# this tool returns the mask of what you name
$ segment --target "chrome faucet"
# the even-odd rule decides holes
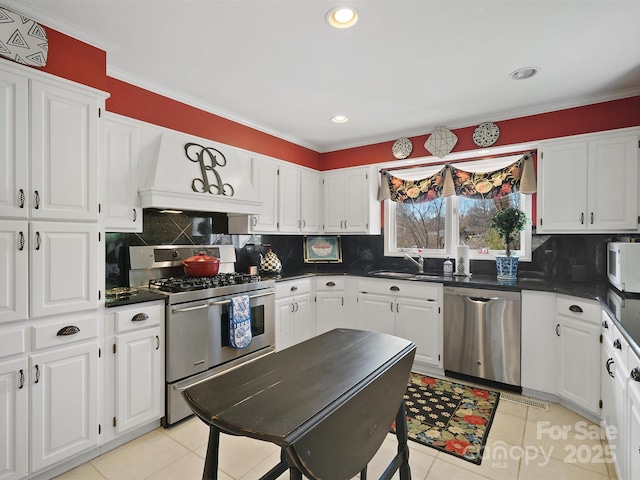
[[[418,261],[414,259],[410,256],[408,254],[404,254],[404,259],[409,261],[418,267],[418,273],[424,273],[424,257],[420,256],[417,257],[421,260]]]

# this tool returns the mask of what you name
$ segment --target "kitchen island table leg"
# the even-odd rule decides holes
[[[210,425],[209,437],[203,475],[203,480],[217,480],[219,449],[220,430],[217,427]]]

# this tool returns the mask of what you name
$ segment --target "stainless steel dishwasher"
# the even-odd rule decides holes
[[[446,372],[456,373],[519,387],[521,386],[521,297],[520,292],[453,287],[444,287],[444,352],[443,365]]]

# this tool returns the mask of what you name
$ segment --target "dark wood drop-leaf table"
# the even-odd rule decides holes
[[[281,461],[263,476],[262,480],[274,480],[288,470],[291,479],[300,479],[347,480],[360,473],[360,479],[366,479],[367,465],[381,446],[395,418],[398,451],[381,477],[389,480],[398,469],[402,480],[410,480],[409,455],[407,440],[406,418],[403,399],[416,350],[415,345],[410,341],[386,334],[351,329],[335,329],[289,348],[266,356],[186,389],[183,396],[194,413],[210,427],[210,433],[203,478],[216,480],[218,471],[218,451],[220,432],[271,442],[281,447]]]

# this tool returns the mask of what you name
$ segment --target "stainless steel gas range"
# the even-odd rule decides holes
[[[271,280],[262,280],[259,276],[234,272],[235,260],[235,249],[229,245],[211,246],[149,246],[129,248],[131,268],[129,274],[130,286],[138,286],[167,295],[165,325],[166,358],[165,365],[166,389],[164,426],[168,426],[192,414],[182,397],[181,392],[190,386],[273,352],[275,348],[275,282]],[[229,341],[230,309],[233,297],[248,295],[251,318],[251,342],[246,348],[233,348]],[[213,277],[184,277],[182,260],[201,252],[220,259],[219,274]]]

